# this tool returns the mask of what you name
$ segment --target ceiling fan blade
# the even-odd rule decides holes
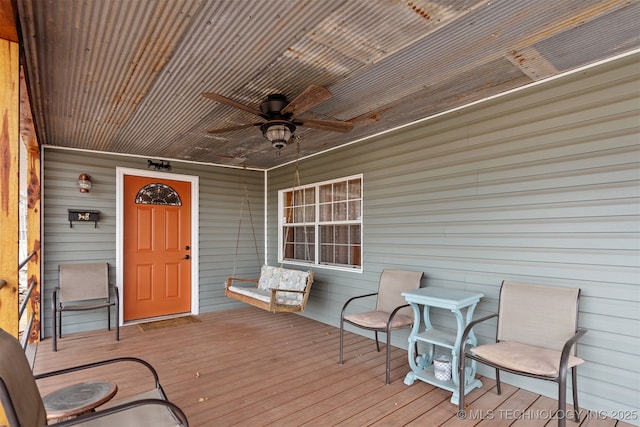
[[[215,134],[228,132],[247,128],[257,126],[264,124],[261,122],[258,123],[251,123],[247,124],[228,127],[225,128],[215,129],[207,131],[208,133]]]
[[[213,100],[245,111],[262,117],[262,112],[258,110],[221,95],[216,93],[203,93],[202,95],[205,97]]]
[[[286,107],[281,110],[281,114],[291,114],[296,116],[331,98],[332,96],[331,92],[326,88],[316,85],[311,85],[304,91],[289,103]]]
[[[322,130],[344,133],[350,132],[353,128],[353,123],[346,121],[329,121],[323,120],[301,119],[297,118],[294,122],[295,124],[300,126]]]

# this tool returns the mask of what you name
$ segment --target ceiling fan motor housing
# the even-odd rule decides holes
[[[260,108],[263,113],[270,118],[278,118],[283,117],[280,112],[280,111],[286,107],[289,103],[285,95],[279,94],[270,94],[264,102],[262,102]]]

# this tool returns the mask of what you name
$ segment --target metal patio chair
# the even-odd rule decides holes
[[[577,422],[579,412],[576,379],[577,375],[576,367],[584,361],[576,356],[576,342],[588,331],[577,328],[580,289],[526,284],[504,281],[501,286],[498,313],[490,314],[472,322],[466,327],[461,342],[466,343],[469,332],[478,324],[492,318],[497,317],[496,342],[475,347],[461,346],[458,359],[459,389],[459,410],[464,412],[465,359],[470,359],[495,368],[497,394],[501,394],[500,379],[500,371],[551,381],[558,383],[558,425],[562,427],[566,425],[566,381],[568,370],[571,370],[574,412],[573,417]]]
[[[119,299],[117,287],[109,284],[109,265],[105,262],[100,263],[68,264],[59,264],[59,285],[53,292],[52,301],[52,341],[53,351],[57,351],[57,338],[62,338],[62,313],[66,311],[82,311],[100,309],[106,309],[108,330],[111,330],[111,307],[115,307],[116,318],[115,333],[115,339],[119,342]],[[110,288],[114,293],[114,299],[111,298]]]
[[[144,365],[150,371],[156,386],[149,391],[123,403],[56,423],[56,427],[69,425],[130,427],[137,426],[188,426],[188,420],[180,408],[168,400],[159,382],[158,375],[154,368],[147,362],[141,359],[129,357],[116,358],[41,374],[33,375],[26,356],[18,340],[0,328],[0,403],[5,412],[10,427],[36,427],[48,425],[47,416],[43,400],[37,387],[36,380],[86,370],[107,364],[132,362]],[[70,401],[75,396],[69,396]]]
[[[339,363],[343,364],[343,348],[344,326],[345,322],[359,328],[374,331],[377,351],[380,351],[378,336],[379,331],[386,333],[386,384],[390,384],[390,355],[391,331],[406,328],[412,328],[414,319],[412,309],[401,294],[406,291],[418,289],[424,272],[385,269],[380,276],[378,292],[352,297],[343,306],[340,319],[340,336]],[[354,300],[372,296],[377,296],[376,310],[352,314],[346,314],[347,308]]]

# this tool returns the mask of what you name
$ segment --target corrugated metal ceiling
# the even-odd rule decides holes
[[[202,97],[203,92],[216,92],[256,109],[268,94],[282,93],[293,99],[311,84],[326,86],[334,96],[303,114],[306,118],[353,121],[354,129],[347,134],[297,127],[301,156],[312,154],[567,71],[640,48],[640,2],[627,0],[483,0],[415,0],[409,1],[387,0],[100,0],[17,0],[33,110],[39,141],[47,145],[136,155],[159,159],[176,159],[268,169],[296,158],[295,146],[275,151],[256,127],[212,135],[207,130],[255,122],[257,116]]]

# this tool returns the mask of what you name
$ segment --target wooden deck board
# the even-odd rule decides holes
[[[555,421],[528,418],[492,420],[481,417],[492,411],[494,418],[510,411],[553,411],[556,401],[504,384],[502,396],[495,394],[495,380],[483,378],[483,387],[470,392],[465,401],[475,416],[462,420],[457,417],[457,407],[450,403],[450,393],[419,381],[411,386],[404,385],[403,380],[409,369],[404,349],[392,348],[391,385],[384,385],[385,351],[377,352],[373,340],[347,332],[345,336],[344,365],[337,364],[339,334],[337,328],[294,314],[274,314],[250,307],[197,316],[202,322],[143,332],[135,324],[121,328],[121,341],[115,343],[112,330],[69,335],[59,340],[59,352],[52,353],[50,339],[38,344],[34,369],[36,373],[118,356],[135,356],[149,361],[157,370],[168,397],[183,408],[193,426],[376,426],[479,426],[510,425],[521,427],[555,426]],[[90,379],[105,378],[117,383],[120,389],[110,405],[149,388],[152,383],[147,373],[134,365],[113,365],[93,370]],[[77,372],[61,378],[41,380],[38,384],[42,394],[87,378],[87,372]],[[579,427],[629,426],[625,423],[588,415],[583,410],[580,424],[568,423]]]

